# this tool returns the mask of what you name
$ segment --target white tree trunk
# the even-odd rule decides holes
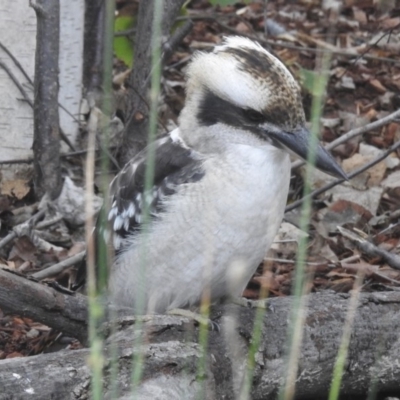
[[[60,127],[74,144],[78,131],[79,110],[82,92],[82,68],[84,17],[84,0],[61,0],[60,31],[60,69],[59,80],[60,84],[59,103],[68,110],[68,113],[60,108]],[[0,161],[32,157],[33,127],[33,111],[27,103],[21,100],[23,96],[4,69],[0,67],[0,85],[2,96],[0,96],[0,136],[1,144]],[[20,63],[30,78],[33,80],[36,42],[36,18],[35,13],[27,0],[16,0],[9,2],[3,2],[0,8],[0,40]],[[5,64],[25,89],[33,102],[33,96],[32,89],[27,80],[4,51],[0,48],[0,61]]]
[[[0,98],[0,135],[1,145],[0,160],[6,160],[18,158],[24,158],[32,156],[33,124],[33,111],[27,103],[21,100],[23,96],[5,71],[0,67],[0,90],[2,94]],[[0,14],[0,36],[2,44],[16,57],[31,79],[33,79],[34,73],[36,30],[36,18],[35,13],[25,0],[2,2]],[[2,49],[0,49],[0,60],[8,66],[22,85],[27,85],[26,79]],[[26,89],[32,100],[32,86]]]
[[[70,115],[61,107],[59,111],[61,128],[73,144],[77,138],[78,130],[79,112],[82,93],[83,42],[84,26],[84,0],[60,0],[60,52],[59,57],[60,71],[59,80],[60,84],[59,95],[59,103],[69,111]],[[64,143],[64,150],[68,150]]]

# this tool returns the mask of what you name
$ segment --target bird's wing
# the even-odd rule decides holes
[[[145,178],[147,162],[148,147],[132,159],[113,180],[110,187],[111,205],[108,217],[113,233],[114,245],[115,249],[119,251],[121,244],[121,239],[138,231],[143,221],[144,206],[145,198],[148,203],[150,218],[157,218],[163,210],[164,199],[176,193],[180,185],[200,180],[204,174],[202,167],[201,157],[191,149],[185,146],[181,140],[177,139],[175,134],[174,140],[171,136],[155,141],[152,145],[155,149],[154,179],[152,188],[145,193]]]

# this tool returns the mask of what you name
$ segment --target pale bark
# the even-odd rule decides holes
[[[2,7],[0,14],[0,41],[13,55],[18,61],[28,76],[28,80],[2,48],[0,52],[0,59],[12,72],[16,77],[21,85],[26,89],[30,79],[33,80],[34,70],[36,19],[34,11],[29,5],[27,1],[11,1]],[[0,161],[18,158],[25,158],[32,155],[33,114],[30,106],[26,101],[20,100],[24,97],[6,72],[0,67],[0,85],[2,89],[2,96],[0,96],[0,132],[1,144]],[[28,94],[33,98],[31,90],[27,89]]]
[[[35,13],[28,1],[13,1],[7,3],[0,14],[0,61],[13,75],[18,82],[13,82],[9,73],[0,66],[0,81],[3,95],[0,99],[0,136],[2,140],[2,151],[0,155],[0,161],[26,159],[32,157],[33,125],[33,114],[31,106],[34,96],[33,81],[34,73],[36,42],[36,18]],[[83,34],[83,6],[84,0],[74,0],[61,3],[59,76],[60,86],[58,101],[60,105],[60,125],[63,135],[62,140],[67,143],[74,143],[79,129],[79,112],[81,92]],[[8,165],[2,168],[11,179],[14,174],[14,169]],[[14,18],[17,14],[22,18]]]
[[[85,7],[84,0],[69,0],[60,2],[60,32],[59,77],[60,86],[58,99],[60,104],[59,112],[60,126],[62,130],[71,143],[75,143],[77,137],[79,132],[80,116],[80,112],[82,93],[83,58],[84,14]],[[68,148],[63,145],[62,150],[66,151]]]

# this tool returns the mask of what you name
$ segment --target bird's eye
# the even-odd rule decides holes
[[[265,118],[262,113],[252,109],[247,109],[245,110],[244,111],[244,115],[247,120],[253,123],[260,123],[264,121],[265,119]]]

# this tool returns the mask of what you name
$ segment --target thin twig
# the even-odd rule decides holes
[[[388,32],[383,33],[383,34],[376,42],[371,44],[367,46],[365,50],[361,52],[361,54],[354,60],[353,65],[354,65],[361,59],[374,47],[386,36],[391,34],[393,30],[393,29]],[[351,65],[347,66],[337,79],[340,80],[348,71],[350,67],[350,66]]]
[[[47,268],[37,272],[31,275],[34,279],[40,280],[54,276],[59,274],[68,268],[74,265],[83,260],[86,255],[86,250],[62,261]]]
[[[367,163],[358,169],[347,175],[349,180],[360,174],[378,163],[384,159],[390,154],[400,148],[400,140],[393,144],[390,148],[385,151],[379,156],[372,160],[371,162]],[[309,197],[314,198],[319,195],[341,183],[345,180],[340,178],[340,179],[335,180],[321,188],[313,191],[307,196],[294,202],[286,207],[285,212],[288,212],[301,206],[305,198]]]
[[[355,254],[351,256],[350,256],[339,261],[340,266],[343,268],[343,265],[346,263],[353,263],[360,260],[360,258],[361,258],[359,254]]]
[[[374,275],[377,277],[382,278],[380,279],[386,280],[391,283],[396,285],[400,285],[400,282],[376,271],[374,271],[373,274]]]
[[[65,248],[61,247],[49,242],[46,240],[40,237],[35,231],[31,229],[29,233],[29,238],[35,247],[36,250],[40,252],[47,252],[45,253],[54,252],[59,253],[65,250]]]
[[[10,58],[23,75],[28,82],[32,87],[33,88],[34,83],[27,73],[18,60],[0,40],[0,47]],[[59,105],[74,121],[79,123],[79,119],[77,118],[65,107],[62,104],[58,103]]]
[[[60,214],[54,217],[47,220],[45,220],[37,224],[35,228],[38,230],[41,230],[49,227],[63,220],[63,216]]]
[[[244,32],[239,32],[234,28],[227,25],[220,21],[219,16],[205,15],[193,15],[188,17],[181,17],[180,20],[188,19],[189,18],[193,20],[211,20],[216,23],[225,30],[234,34],[246,37],[259,42],[265,45],[277,47],[281,47],[301,51],[305,51],[319,54],[324,53],[331,53],[339,56],[350,57],[359,57],[360,55],[356,49],[345,50],[334,47],[327,49],[305,47],[263,38],[256,35],[248,34]],[[395,59],[364,54],[362,58],[370,60],[400,64],[400,60]],[[284,40],[283,38],[279,38],[277,39]]]
[[[400,270],[400,256],[389,252],[376,246],[360,236],[353,232],[342,227],[337,228],[342,235],[343,236],[351,241],[364,253],[369,256],[375,257],[377,256],[381,258],[391,267],[396,270]]]
[[[114,32],[114,37],[130,36],[134,36],[132,35],[136,34],[136,26],[135,28],[131,28],[126,30]]]
[[[331,53],[338,56],[342,56],[351,58],[352,57],[356,57],[360,54],[352,51],[348,51],[340,49],[326,49],[305,47],[294,45],[287,43],[280,42],[258,38],[253,39],[269,45],[277,47],[281,47],[294,50],[310,52],[318,54],[323,53]],[[400,64],[400,60],[397,60],[392,58],[382,57],[366,54],[361,57],[368,60],[371,60],[396,64]]]
[[[150,110],[150,106],[148,102],[147,101],[134,86],[131,86],[131,88],[136,94],[147,108],[149,110]],[[130,110],[132,111],[128,114],[126,123],[124,129],[124,131],[128,128],[129,124],[129,122],[133,117],[135,114],[135,110]],[[158,123],[161,125],[165,132],[168,132],[168,130],[166,126],[161,119],[162,118],[158,118]],[[148,75],[151,76],[151,75],[152,74]]]
[[[163,51],[162,58],[162,63],[165,64],[174,52],[178,46],[188,34],[189,34],[193,27],[193,21],[190,19],[185,22],[183,26],[176,30],[168,40],[164,43],[162,47]]]
[[[0,67],[4,69],[4,70],[8,75],[23,96],[25,101],[29,104],[32,109],[33,107],[33,103],[31,99],[29,97],[27,93],[16,77],[8,67],[6,64],[1,61],[0,62]]]
[[[33,86],[33,82],[32,80],[26,72],[18,60],[8,49],[4,44],[0,42],[0,48],[4,49],[3,50],[10,58],[21,72],[24,76],[27,81]]]
[[[398,223],[392,224],[385,229],[384,229],[377,234],[386,234],[392,230],[393,230],[399,227],[400,226],[400,222],[396,222]],[[398,211],[400,211],[399,209]]]
[[[72,151],[74,151],[76,150],[72,143],[71,142],[68,137],[61,128],[62,127],[59,127],[59,131],[61,139],[63,140]]]
[[[192,57],[192,55],[188,55],[188,56],[182,58],[178,61],[165,67],[164,68],[165,71],[170,71],[168,70],[174,69],[180,66],[189,62]],[[177,72],[183,75],[179,70]]]
[[[0,161],[0,165],[7,164],[18,164],[31,163],[33,162],[33,158],[29,158],[27,159],[16,159]],[[60,155],[61,158],[66,158],[79,155],[83,155],[87,153],[87,150],[79,150],[81,151],[77,151],[61,154]],[[115,150],[115,146],[111,146],[113,147],[110,147],[110,151]],[[98,152],[103,150],[99,149],[95,151]]]
[[[23,96],[25,101],[29,104],[29,106],[33,109],[34,105],[32,101],[29,97],[27,93],[16,77],[8,67],[6,64],[1,61],[0,62],[0,67],[5,71],[16,86]],[[68,146],[72,151],[76,151],[74,147],[67,136],[66,135],[62,130],[61,127],[59,130],[61,138]]]
[[[12,231],[9,234],[0,241],[0,249],[4,247],[6,245],[11,241],[17,237],[17,236],[16,232]]]
[[[292,265],[296,264],[296,260],[285,259],[277,258],[267,257],[262,260],[265,261],[274,262],[284,264],[292,264]],[[329,267],[333,268],[337,266],[337,265],[333,263],[326,260],[327,261],[315,262],[310,262],[306,261],[305,263],[306,265],[311,267],[315,267],[323,265],[327,265]]]
[[[5,237],[0,241],[0,249],[2,248],[19,235],[19,232],[21,232],[25,229],[31,229],[41,217],[45,215],[47,208],[48,207],[44,207],[44,208],[40,210],[34,215],[26,221],[14,227],[12,231]]]
[[[121,168],[117,160],[116,159],[106,147],[104,146],[103,141],[99,140],[98,141],[96,137],[96,140],[101,150],[103,155],[106,155],[116,169],[119,171]]]

